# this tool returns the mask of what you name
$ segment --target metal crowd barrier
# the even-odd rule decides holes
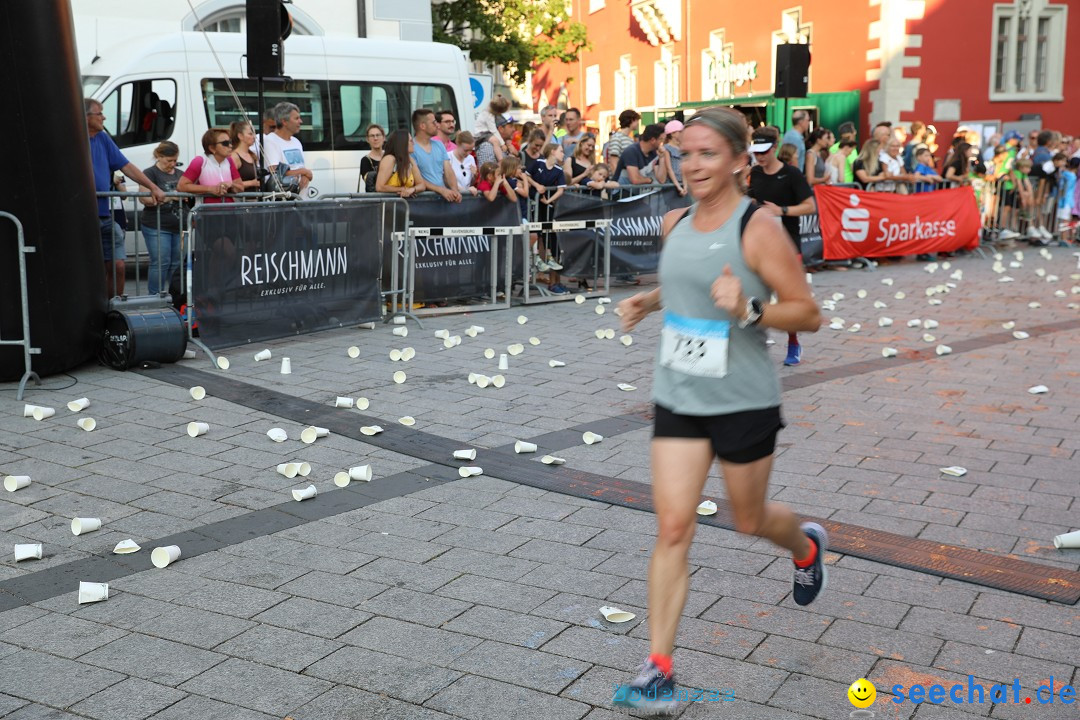
[[[26,246],[23,225],[17,217],[4,211],[0,211],[0,219],[8,219],[16,226],[17,236],[17,246],[19,268],[21,312],[22,320],[22,338],[18,340],[4,340],[0,337],[0,345],[18,345],[23,348],[24,372],[19,383],[16,399],[20,402],[24,397],[27,382],[32,378],[38,386],[42,384],[40,378],[32,368],[32,356],[42,353],[40,349],[33,347],[31,341],[29,316],[28,285],[26,270],[26,254],[36,252],[36,248]]]

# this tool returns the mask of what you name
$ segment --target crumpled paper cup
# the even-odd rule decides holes
[[[696,513],[705,516],[713,515],[717,513],[717,506],[715,502],[709,500],[705,500],[697,506]]]
[[[294,501],[302,501],[316,497],[317,493],[317,489],[313,483],[305,488],[299,488],[291,490]]]
[[[604,606],[600,608],[600,612],[608,622],[619,623],[628,622],[637,616],[633,613],[622,610],[613,606]]]

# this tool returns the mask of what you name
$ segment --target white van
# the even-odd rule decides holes
[[[152,37],[118,46],[83,68],[84,95],[102,101],[107,130],[130,161],[142,170],[153,164],[152,151],[161,140],[177,143],[184,164],[203,153],[199,139],[210,126],[226,127],[246,114],[258,132],[263,109],[285,100],[298,105],[304,125],[299,135],[319,195],[358,191],[360,161],[370,148],[365,138],[367,125],[377,122],[389,133],[398,129],[410,130],[410,114],[417,108],[453,110],[461,129],[472,129],[473,117],[469,75],[462,50],[448,44],[319,36],[293,36],[285,41],[284,66],[288,81],[264,81],[264,108],[258,108],[257,82],[245,76],[246,35],[238,33],[206,33],[188,32]],[[226,73],[245,111],[241,113],[225,78]]]

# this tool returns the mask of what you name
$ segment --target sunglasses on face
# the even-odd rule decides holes
[[[227,147],[232,147],[233,144],[231,140],[224,140],[216,143],[217,145],[221,145]]]

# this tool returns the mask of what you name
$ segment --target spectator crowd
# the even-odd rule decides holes
[[[821,185],[856,187],[867,191],[913,194],[962,185],[974,188],[987,240],[1044,243],[1075,234],[1080,213],[1080,140],[1049,129],[1022,135],[1014,131],[984,139],[977,131],[961,126],[947,147],[939,147],[937,128],[915,120],[907,128],[881,121],[860,147],[854,123],[842,122],[836,132],[814,124],[808,110],[794,110],[786,133],[775,127],[746,128],[751,141],[747,192],[779,216],[798,247],[798,217],[816,212],[814,190]],[[524,221],[552,219],[552,207],[567,188],[607,198],[630,186],[669,185],[686,195],[681,168],[682,119],[642,126],[642,115],[631,108],[618,114],[618,127],[601,147],[577,109],[542,108],[538,122],[517,122],[507,99],[499,95],[477,117],[474,131],[460,130],[452,111],[417,108],[411,115],[411,131],[370,124],[364,132],[371,151],[361,160],[357,192],[391,193],[407,199],[428,191],[453,204],[468,196],[518,204]],[[299,107],[289,102],[278,103],[264,114],[261,140],[247,120],[205,131],[201,151],[181,172],[180,148],[164,141],[154,151],[155,165],[141,170],[129,163],[105,131],[101,104],[89,99],[85,107],[97,191],[123,189],[122,174],[137,182],[145,209],[141,227],[150,258],[149,292],[162,292],[179,267],[186,202],[165,193],[177,192],[203,196],[206,203],[233,202],[237,193],[288,191],[304,199],[315,176],[305,162]],[[102,244],[110,293],[123,294],[125,217],[120,203],[99,199]],[[531,268],[552,293],[568,293],[559,276],[558,248],[554,234],[533,234]],[[259,175],[260,159],[269,171]]]

